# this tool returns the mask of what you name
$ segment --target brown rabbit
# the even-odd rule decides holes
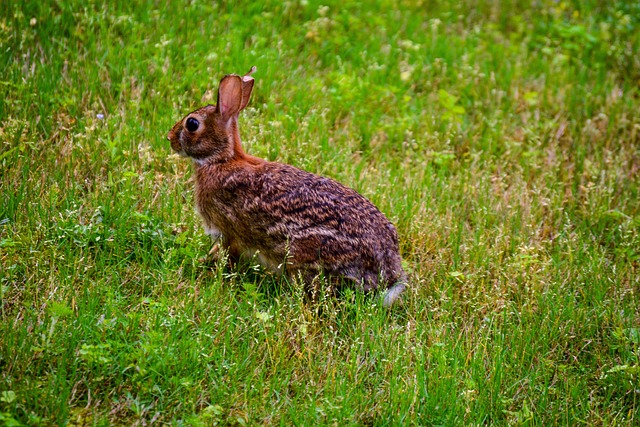
[[[405,290],[407,277],[402,267],[396,230],[386,217],[369,201],[355,191],[331,179],[318,176],[289,165],[268,161],[246,154],[242,149],[237,120],[240,112],[247,106],[254,83],[253,68],[245,76],[227,75],[220,82],[217,105],[208,105],[191,113],[176,123],[168,134],[173,150],[194,160],[196,176],[196,205],[204,223],[205,232],[215,239],[219,238],[231,261],[236,262],[241,256],[256,255],[262,264],[293,279],[302,278],[307,292],[314,293],[318,284],[317,276],[347,279],[366,292],[381,287],[387,289],[382,303],[389,307]]]

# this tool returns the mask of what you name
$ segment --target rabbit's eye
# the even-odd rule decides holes
[[[194,132],[198,129],[199,125],[199,121],[196,119],[192,117],[191,117],[187,119],[185,125],[186,129],[190,132]]]

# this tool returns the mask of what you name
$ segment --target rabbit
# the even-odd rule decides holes
[[[387,308],[397,301],[407,286],[407,275],[403,269],[396,228],[366,197],[332,179],[319,176],[286,164],[272,162],[246,154],[242,147],[238,126],[238,115],[248,104],[254,84],[255,65],[245,76],[227,74],[220,82],[216,105],[207,105],[188,114],[174,125],[167,136],[173,150],[182,156],[192,157],[195,169],[195,192],[196,210],[203,220],[205,232],[220,242],[232,265],[244,256],[256,256],[264,267],[293,279],[302,279],[307,295],[317,293],[321,276],[349,283],[366,292],[378,289],[386,290],[382,303]],[[213,255],[219,249],[214,244]]]

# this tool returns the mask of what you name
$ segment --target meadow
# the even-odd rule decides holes
[[[8,426],[413,425],[640,425],[640,3],[627,1],[485,1],[384,0],[372,2],[298,0],[254,2],[160,1],[3,1],[0,17],[0,424]],[[190,111],[215,100],[218,82],[227,73],[243,74],[256,65],[253,98],[239,120],[246,152],[340,180],[373,201],[397,225],[403,259],[412,283],[401,305],[387,311],[376,297],[353,291],[308,304],[300,288],[250,263],[235,269],[203,260],[211,245],[193,208],[192,164],[172,153],[165,135],[174,123]]]

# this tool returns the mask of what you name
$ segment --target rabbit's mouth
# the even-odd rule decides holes
[[[172,150],[182,157],[188,157],[184,149],[182,141],[181,132],[177,134],[173,128],[167,135],[167,140],[169,140],[171,145]]]

